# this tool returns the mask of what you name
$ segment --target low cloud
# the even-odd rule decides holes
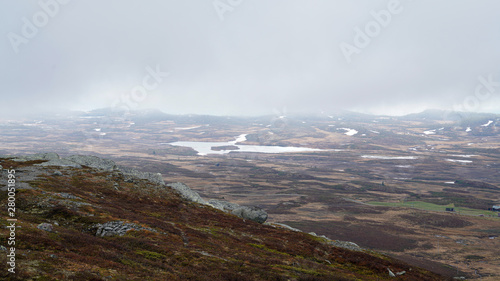
[[[196,113],[226,115],[246,115],[273,114],[273,109],[286,107],[289,112],[315,112],[348,109],[366,112],[396,114],[428,108],[452,109],[474,95],[480,77],[491,75],[500,83],[500,38],[498,34],[500,2],[492,0],[448,2],[396,0],[378,1],[330,1],[326,0],[230,1],[77,1],[43,0],[38,2],[6,1],[0,14],[3,21],[0,31],[5,36],[0,45],[0,82],[3,91],[0,107],[3,116],[21,115],[36,111],[66,109],[89,109],[110,106],[143,81],[147,67],[159,67],[170,75],[154,89],[148,90],[147,97],[138,104],[138,108],[156,108],[172,113]],[[472,109],[478,111],[500,112],[498,104],[499,87]],[[358,50],[346,54],[347,44]]]

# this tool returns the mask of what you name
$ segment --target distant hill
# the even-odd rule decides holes
[[[454,111],[450,111],[434,109],[430,109],[419,113],[414,113],[406,115],[399,117],[400,120],[425,120],[448,121],[459,121],[471,119],[481,119],[496,118],[500,117],[499,115],[490,113],[461,112]]]

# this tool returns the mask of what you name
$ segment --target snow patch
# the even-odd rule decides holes
[[[446,159],[446,161],[460,163],[471,163],[474,161],[468,160],[462,160],[450,159]]]
[[[234,141],[228,142],[233,145],[237,143],[246,141],[247,140],[246,136],[249,134],[242,134],[238,136],[235,140],[236,141]]]
[[[357,134],[358,132],[357,130],[348,128],[338,128],[340,129],[348,131],[344,133],[345,135],[352,136]]]
[[[360,157],[370,159],[392,160],[414,160],[419,158],[415,156],[392,156],[374,155],[363,155]]]
[[[199,126],[185,127],[177,127],[173,129],[177,130],[190,130],[202,127],[200,124]]]
[[[488,123],[482,125],[480,126],[486,127],[493,123],[493,121],[491,120],[489,120]]]
[[[432,135],[436,134],[436,129],[432,130],[428,130],[423,132],[425,135]]]

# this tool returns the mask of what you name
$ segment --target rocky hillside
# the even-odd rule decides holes
[[[62,159],[56,154],[41,154],[32,156],[0,158],[2,185],[0,197],[3,206],[9,205],[12,209],[3,208],[1,233],[2,237],[0,262],[8,265],[0,274],[1,280],[382,280],[445,280],[442,277],[373,252],[364,251],[353,244],[335,241],[291,229],[284,226],[264,223],[268,214],[256,207],[246,207],[222,201],[204,200],[182,183],[166,184],[159,174],[143,173],[115,165],[112,161],[90,156],[74,156]]]

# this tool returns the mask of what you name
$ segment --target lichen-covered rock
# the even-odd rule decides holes
[[[87,166],[92,168],[101,169],[107,171],[112,171],[117,169],[116,163],[114,161],[107,159],[103,159],[96,156],[88,155],[73,155],[63,159],[68,160],[83,166]]]
[[[57,195],[63,198],[70,199],[82,199],[78,197],[68,193],[57,193],[54,195]]]
[[[363,248],[362,248],[358,245],[355,243],[347,241],[332,240],[327,237],[323,235],[317,235],[316,233],[312,232],[308,233],[313,236],[325,239],[325,243],[329,245],[354,251],[363,251]]]
[[[166,186],[170,187],[178,192],[181,196],[187,200],[198,203],[202,204],[206,204],[207,202],[203,199],[201,197],[197,192],[192,190],[187,186],[182,183],[179,182],[175,183],[171,183]]]
[[[278,227],[287,229],[293,231],[298,232],[302,232],[302,231],[296,228],[294,228],[288,225],[281,223],[269,223],[267,222],[264,224],[269,225],[270,225],[274,227]]]
[[[254,206],[239,206],[230,212],[242,218],[251,220],[255,221],[259,223],[263,223],[267,220],[268,216],[267,212],[266,212],[261,208]]]
[[[63,173],[61,171],[57,170],[55,171],[54,171],[52,175],[55,176],[63,176]]]
[[[390,277],[396,277],[396,276],[388,267],[387,269]]]
[[[220,200],[210,199],[206,204],[222,211],[229,212],[242,218],[251,220],[255,221],[259,223],[263,223],[268,219],[268,214],[262,209],[258,207],[252,206],[241,206],[235,203]]]
[[[44,160],[56,160],[60,159],[60,157],[57,153],[51,152],[49,153],[38,153],[30,155],[20,156],[18,156],[14,159],[12,160],[17,161],[23,162],[25,161]]]
[[[77,168],[81,168],[81,165],[78,164],[70,160],[64,159],[54,159],[39,164],[35,164],[35,165],[47,167],[46,166],[70,167]]]
[[[121,236],[125,235],[128,231],[134,230],[138,231],[143,230],[147,230],[155,232],[157,232],[157,231],[151,228],[143,227],[139,225],[132,223],[126,223],[122,221],[110,221],[112,222],[107,222],[103,224],[97,224],[96,227],[97,227],[96,236],[102,237],[111,236]]]
[[[157,184],[164,185],[165,185],[165,183],[161,174],[162,173],[157,173],[143,172],[130,168],[122,166],[118,166],[119,170],[125,175],[142,179],[145,179]]]
[[[235,209],[240,206],[238,204],[220,200],[212,199],[207,202],[207,205],[209,205],[217,209],[224,211],[231,211]]]
[[[327,243],[336,247],[343,248],[354,251],[361,251],[363,250],[360,246],[355,243],[347,241],[343,241],[333,240],[334,241],[330,241]]]
[[[51,232],[53,231],[53,227],[52,224],[46,223],[42,223],[37,226],[38,229],[46,231]]]

